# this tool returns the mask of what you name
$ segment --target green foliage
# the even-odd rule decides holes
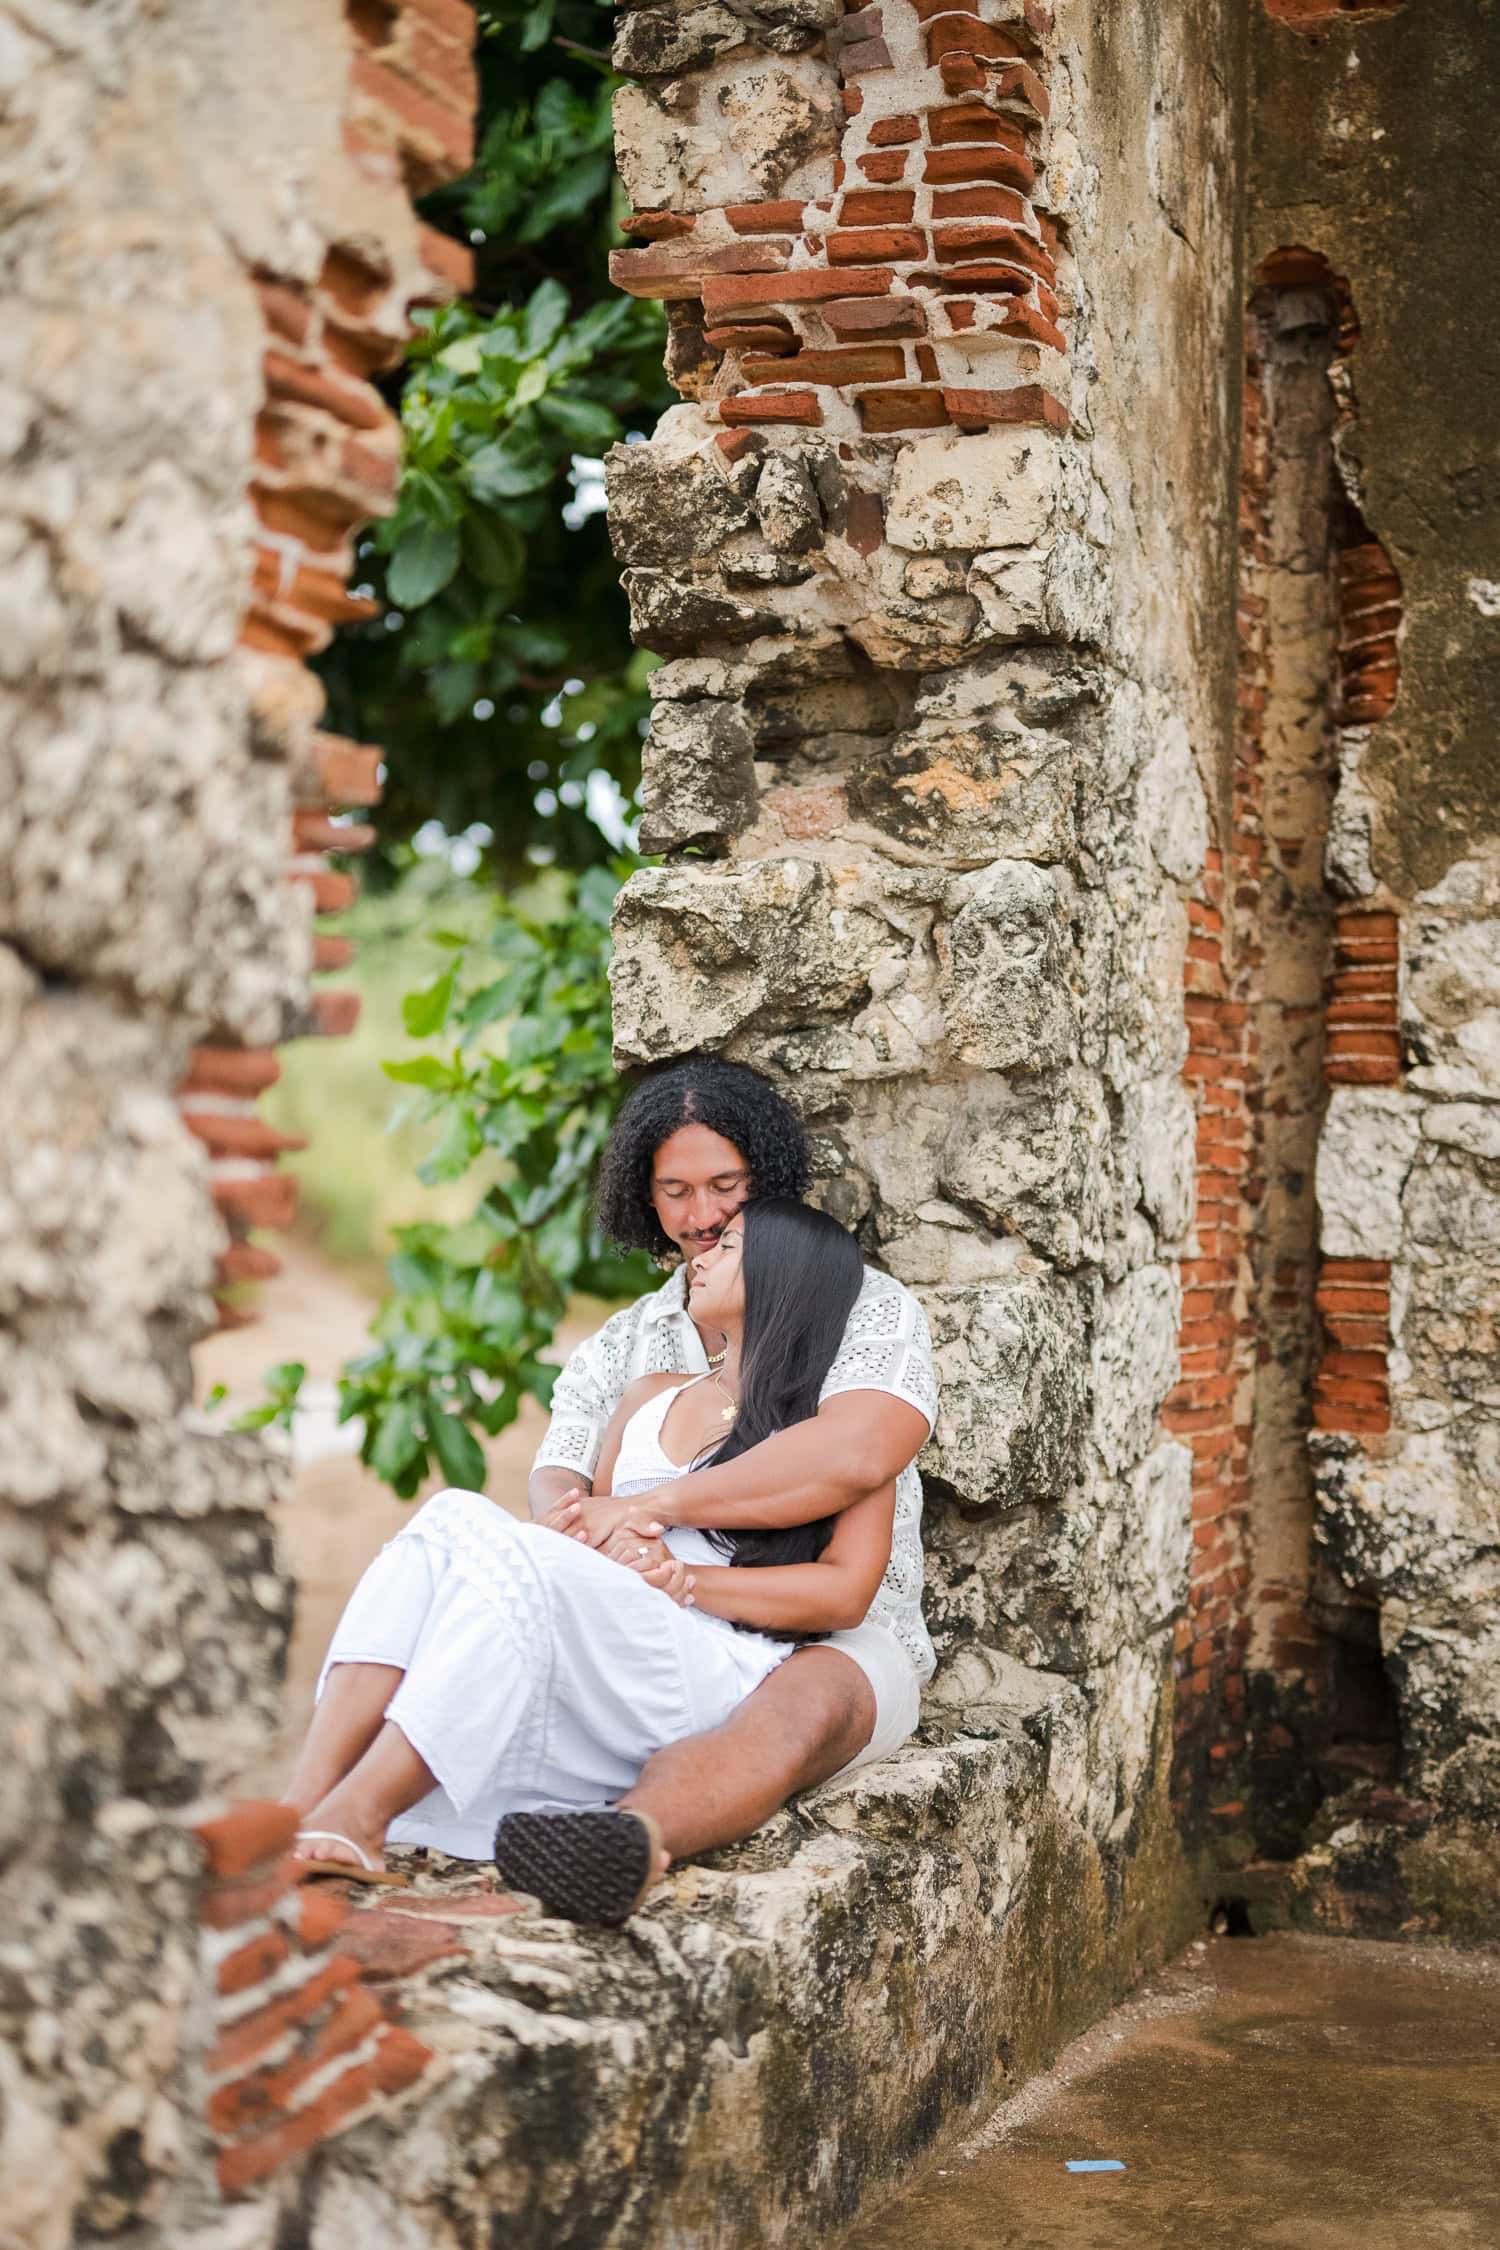
[[[388,855],[432,818],[453,834],[483,823],[489,859],[502,878],[546,858],[574,867],[605,859],[610,848],[583,808],[586,777],[599,768],[634,795],[650,661],[631,650],[626,607],[598,503],[597,459],[631,430],[647,434],[669,395],[661,367],[665,328],[660,307],[616,296],[606,265],[623,211],[610,157],[609,0],[501,0],[482,9],[480,137],[474,171],[427,201],[426,215],[474,246],[476,295],[425,322],[400,382],[406,451],[397,513],[362,544],[359,578],[388,605],[385,616],[342,632],[322,662],[332,728],[383,743],[388,769],[379,848]]]
[[[432,1467],[453,1483],[482,1489],[485,1467],[477,1433],[496,1435],[514,1420],[524,1394],[548,1404],[557,1367],[543,1358],[572,1291],[628,1296],[649,1285],[649,1262],[610,1253],[591,1216],[591,1178],[623,1088],[611,1063],[607,973],[609,908],[630,864],[623,861],[557,880],[561,902],[551,915],[524,914],[514,902],[497,902],[494,924],[482,937],[438,933],[448,958],[436,979],[407,998],[403,1017],[413,1040],[439,1039],[443,1049],[386,1065],[389,1078],[410,1090],[434,1136],[419,1175],[429,1186],[458,1180],[483,1158],[499,1158],[503,1170],[463,1223],[404,1226],[388,1268],[392,1291],[374,1321],[372,1349],[344,1368],[339,1418],[363,1418],[362,1458],[402,1497],[410,1497]]]
[[[299,1361],[277,1363],[267,1370],[264,1377],[265,1395],[261,1403],[235,1418],[234,1429],[248,1431],[261,1430],[274,1425],[290,1434],[301,1388],[306,1372],[305,1364]],[[216,1385],[206,1404],[217,1407],[226,1393],[223,1385]]]

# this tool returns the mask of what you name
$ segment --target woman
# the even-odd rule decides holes
[[[350,1599],[324,1664],[318,1709],[285,1799],[304,1817],[297,1845],[310,1871],[388,1882],[380,1857],[386,1839],[497,1862],[509,1879],[546,1897],[546,1868],[528,1866],[527,1812],[609,1805],[662,1746],[717,1725],[804,1639],[860,1622],[890,1560],[895,1485],[820,1523],[776,1531],[709,1532],[674,1526],[657,1547],[639,1545],[632,1568],[564,1535],[551,1522],[519,1523],[478,1493],[438,1493],[371,1565]],[[597,1488],[623,1495],[643,1492],[812,1416],[864,1275],[854,1240],[825,1214],[788,1200],[749,1203],[693,1265],[692,1316],[725,1337],[724,1352],[706,1376],[646,1375],[627,1390],[606,1432]],[[623,1920],[667,1863],[644,1815],[613,1813],[641,1831],[634,1868],[615,1851],[595,1905],[598,1920]],[[546,1823],[548,1852],[572,1847],[555,1819]]]

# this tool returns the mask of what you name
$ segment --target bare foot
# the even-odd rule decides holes
[[[363,1807],[343,1789],[336,1789],[303,1815],[302,1825],[292,1847],[295,1857],[348,1864],[369,1872],[384,1872],[384,1826],[372,1820]]]

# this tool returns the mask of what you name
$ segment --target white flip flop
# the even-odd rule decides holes
[[[294,1839],[294,1846],[311,1841],[331,1841],[339,1843],[355,1854],[356,1863],[332,1859],[310,1858],[295,1854],[302,1877],[326,1877],[342,1879],[370,1886],[393,1887],[409,1887],[407,1877],[386,1870],[377,1869],[360,1847],[347,1837],[333,1831],[299,1831]]]

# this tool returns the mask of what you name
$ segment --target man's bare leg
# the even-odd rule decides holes
[[[815,1646],[789,1657],[718,1728],[669,1746],[651,1758],[620,1806],[652,1817],[660,1831],[666,1851],[674,1858],[709,1850],[748,1835],[796,1793],[828,1778],[870,1742],[876,1719],[874,1691],[866,1674],[852,1659],[835,1650]]]

